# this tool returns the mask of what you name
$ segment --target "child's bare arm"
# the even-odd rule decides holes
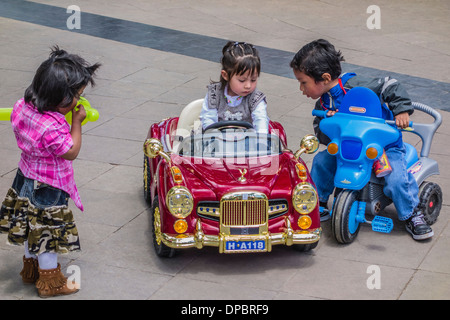
[[[83,106],[80,105],[78,110],[72,109],[72,121],[71,134],[73,142],[73,146],[63,155],[61,157],[67,160],[75,160],[77,157],[81,148],[82,136],[81,122],[86,118],[86,112]]]

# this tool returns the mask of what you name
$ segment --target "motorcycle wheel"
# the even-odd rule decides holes
[[[335,200],[332,211],[332,231],[337,242],[344,244],[348,244],[354,241],[360,229],[360,223],[356,220],[358,208],[358,203],[357,199],[360,192],[352,190],[342,190]]]
[[[440,213],[443,201],[442,196],[442,191],[439,185],[435,183],[426,181],[421,184],[419,191],[419,209],[423,212],[424,218],[428,225],[432,225],[437,219]]]

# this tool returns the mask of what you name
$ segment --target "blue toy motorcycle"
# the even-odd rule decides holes
[[[337,157],[337,169],[334,182],[337,191],[331,211],[332,231],[337,241],[344,244],[350,243],[357,237],[361,223],[369,223],[374,231],[389,233],[393,227],[392,219],[378,215],[384,208],[392,202],[383,192],[384,178],[377,178],[372,169],[374,161],[382,155],[384,147],[396,141],[400,137],[400,132],[393,121],[383,120],[382,115],[382,108],[381,103],[377,95],[369,89],[360,87],[354,87],[343,98],[339,112],[330,117],[326,117],[327,111],[313,110],[313,115],[324,118],[320,123],[320,128],[331,140],[327,147],[328,152]],[[424,180],[430,176],[439,174],[438,164],[435,160],[428,158],[433,137],[442,120],[441,115],[435,110],[425,105],[413,102],[413,107],[432,116],[434,120],[432,124],[411,123],[407,131],[417,134],[422,139],[422,146],[420,156],[412,145],[405,143],[407,167],[416,180],[419,187],[419,205],[424,215],[426,222],[430,225],[434,223],[439,215],[442,204],[442,191],[438,184]]]

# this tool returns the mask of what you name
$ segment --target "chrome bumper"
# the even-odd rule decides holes
[[[196,232],[193,234],[186,234],[178,235],[162,233],[161,236],[161,240],[166,246],[177,249],[188,248],[196,248],[201,249],[205,246],[219,247],[219,252],[222,253],[226,252],[225,247],[226,240],[266,240],[267,246],[265,251],[270,252],[273,245],[285,245],[290,246],[296,244],[308,244],[318,242],[321,236],[322,230],[319,226],[319,228],[307,231],[294,231],[291,227],[288,219],[286,219],[286,226],[284,232],[270,234],[270,233],[255,235],[226,235],[221,233],[218,235],[205,235],[201,227],[201,222],[199,218],[196,227]],[[243,253],[247,251],[239,251]]]

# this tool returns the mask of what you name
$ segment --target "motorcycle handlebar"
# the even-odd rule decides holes
[[[323,118],[327,118],[327,111],[323,110],[318,110],[314,109],[313,111],[312,109],[312,115],[318,117]],[[394,127],[396,127],[395,120],[386,120],[385,122],[390,125]],[[411,120],[409,123],[409,127],[411,127],[413,126],[413,122]]]
[[[318,110],[314,109],[312,111],[312,115],[318,117],[322,118],[326,118],[327,116],[327,111],[322,110]]]
[[[394,127],[395,127],[399,128],[396,125],[396,121],[394,120],[386,120],[385,123]],[[408,127],[412,128],[413,126],[413,121],[409,121],[408,126]]]

